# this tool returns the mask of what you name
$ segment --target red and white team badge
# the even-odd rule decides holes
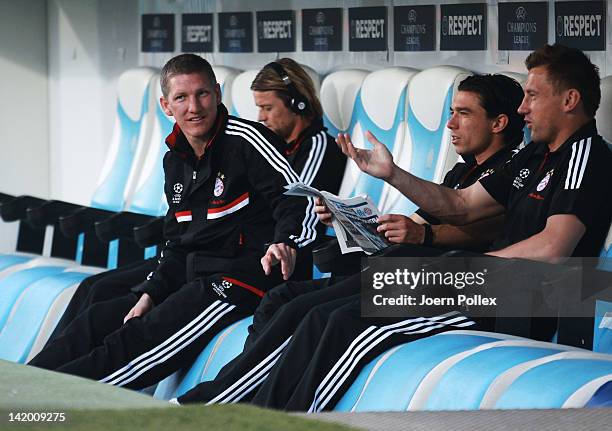
[[[214,190],[213,192],[215,197],[218,197],[222,195],[224,190],[224,185],[223,181],[224,175],[221,175],[216,178],[215,183]]]
[[[554,169],[547,172],[547,173],[543,179],[541,180],[536,189],[539,193],[540,192],[545,189],[549,182],[552,175],[554,171]]]

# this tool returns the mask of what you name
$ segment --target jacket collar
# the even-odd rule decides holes
[[[180,157],[185,159],[190,158],[196,159],[193,149],[179,126],[175,123],[172,131],[165,140],[166,144],[170,150],[177,153]],[[209,141],[206,146],[207,150],[214,144],[225,128],[228,118],[228,112],[225,106],[221,102],[217,108],[217,116],[215,122],[212,127],[213,132]]]
[[[323,126],[323,122],[321,118],[316,118],[311,121],[311,124],[300,133],[296,139],[288,143],[284,150],[284,155],[287,156],[291,155],[298,151],[303,141],[308,138],[322,130],[328,130]]]
[[[505,145],[492,155],[481,164],[482,165],[494,164],[501,160],[505,158],[509,158],[510,153],[516,148],[516,146],[510,145]],[[470,167],[477,165],[475,156],[471,154],[462,157],[467,166]]]
[[[554,153],[559,154],[566,152],[570,148],[572,143],[576,142],[584,138],[598,135],[595,119],[592,119],[577,130],[569,137],[566,140]],[[547,143],[539,143],[537,147],[534,152],[537,154],[544,154],[549,152],[549,148]]]

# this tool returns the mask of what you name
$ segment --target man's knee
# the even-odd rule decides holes
[[[129,311],[138,301],[138,296],[132,293],[122,297],[94,303],[88,307],[88,308],[85,312],[91,321],[104,321],[109,319],[112,317],[116,319],[124,317]]]

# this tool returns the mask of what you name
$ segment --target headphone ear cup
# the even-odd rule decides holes
[[[276,62],[272,62],[267,64],[264,68],[269,68],[275,71],[287,88],[288,93],[291,97],[290,108],[295,114],[302,115],[310,110],[308,101],[297,89],[293,83],[292,83],[282,65]]]
[[[308,107],[308,104],[306,100],[301,98],[295,98],[293,99],[292,100],[291,107],[294,112],[299,115],[303,115],[307,111]]]

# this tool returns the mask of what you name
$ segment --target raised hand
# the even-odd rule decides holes
[[[393,161],[392,155],[384,144],[377,140],[372,133],[368,131],[365,136],[373,146],[372,150],[360,149],[353,147],[349,133],[338,134],[337,142],[343,153],[355,161],[360,170],[370,175],[387,181],[393,173],[396,166]]]

